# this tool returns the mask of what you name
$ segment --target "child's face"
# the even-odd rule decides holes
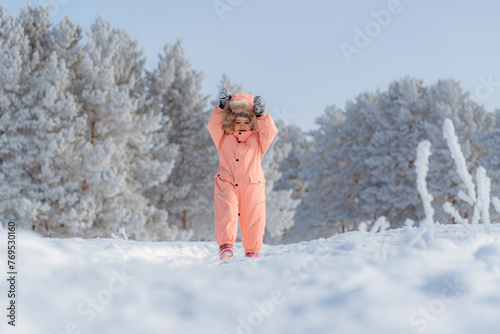
[[[244,131],[251,130],[251,126],[250,121],[248,118],[244,117],[236,117],[234,126],[234,130],[237,131]]]

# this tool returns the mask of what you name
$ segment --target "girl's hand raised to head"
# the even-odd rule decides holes
[[[264,99],[260,96],[256,96],[254,99],[254,112],[256,117],[262,117],[265,113],[265,109],[266,107]]]
[[[219,106],[222,110],[232,99],[232,96],[229,91],[225,88],[222,88],[219,94],[220,96],[219,102]]]

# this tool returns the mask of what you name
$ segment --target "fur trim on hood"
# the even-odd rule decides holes
[[[252,130],[258,130],[256,118],[254,111],[253,99],[254,99],[253,95],[249,94],[243,94],[234,94],[231,101],[227,104],[223,110],[223,128],[225,132],[230,134],[234,133],[234,125],[235,119],[237,114],[244,114],[249,116]]]

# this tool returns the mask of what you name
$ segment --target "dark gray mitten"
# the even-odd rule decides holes
[[[232,100],[232,96],[226,88],[222,88],[219,94],[220,98],[219,101],[219,107],[222,109]]]
[[[254,112],[256,117],[262,117],[265,113],[265,109],[266,107],[264,99],[260,96],[256,96],[254,99]]]

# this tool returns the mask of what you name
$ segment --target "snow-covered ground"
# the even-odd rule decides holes
[[[500,333],[500,224],[493,224],[488,235],[480,224],[476,232],[468,232],[461,226],[435,226],[434,240],[425,235],[422,241],[410,249],[406,247],[418,229],[406,227],[371,236],[357,231],[308,242],[276,246],[265,245],[259,259],[247,259],[242,256],[241,244],[236,244],[236,256],[231,262],[219,264],[216,243],[194,242],[137,242],[120,239],[55,239],[41,238],[29,232],[17,232],[18,254],[17,317],[15,329],[7,325],[7,282],[5,278],[0,282],[1,333],[45,334],[74,333],[197,333],[287,333],[371,333],[455,333]],[[2,271],[6,274],[6,225],[0,232],[0,260]]]

